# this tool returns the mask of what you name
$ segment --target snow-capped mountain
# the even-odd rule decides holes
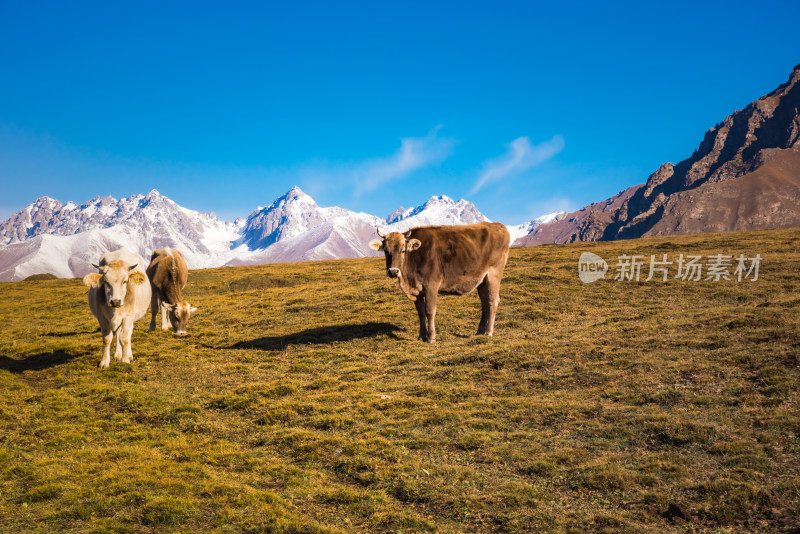
[[[472,203],[462,200],[456,202],[445,196],[435,196],[419,207],[407,210],[400,208],[384,219],[369,214],[353,212],[339,207],[321,208],[307,195],[295,187],[268,207],[260,208],[248,217],[239,243],[247,244],[251,251],[239,253],[228,265],[252,265],[270,263],[320,260],[381,255],[369,248],[368,242],[376,237],[376,229],[380,228],[382,232],[405,231],[413,227],[435,224],[466,224],[488,220]]]
[[[441,225],[470,224],[489,220],[477,208],[474,204],[463,199],[456,202],[445,195],[430,197],[423,205],[410,209],[399,208],[390,214],[385,221],[388,230],[402,232],[414,227],[428,225]]]
[[[109,197],[97,197],[80,206],[72,202],[64,203],[45,197],[39,199],[0,225],[0,258],[0,280],[20,280],[30,275],[45,272],[64,277],[81,276],[94,270],[91,266],[106,251],[124,247],[148,259],[153,250],[167,246],[180,249],[191,268],[218,266],[237,254],[231,243],[239,237],[241,225],[219,220],[215,215],[186,209],[154,190],[146,195],[135,195],[119,200]]]
[[[567,212],[554,212],[556,213],[547,214],[540,217],[536,218],[529,222],[518,225],[506,225],[507,228],[510,234],[510,241],[513,246],[517,240],[528,235],[529,234],[540,225],[557,221],[564,217]]]
[[[181,207],[155,190],[145,195],[133,195],[125,199],[117,200],[109,196],[95,198],[80,206],[71,201],[65,204],[48,197],[42,197],[0,225],[0,245],[6,245],[27,240],[42,234],[66,236],[92,230],[124,225],[140,229],[146,234],[161,235],[179,232],[189,244],[197,244],[199,254],[205,254],[204,246],[206,240],[205,231],[212,228],[226,235],[236,231],[236,225],[219,220],[215,215],[192,211]]]
[[[246,244],[250,250],[264,249],[282,240],[297,237],[336,219],[348,219],[352,218],[362,220],[367,223],[377,225],[383,223],[378,217],[363,213],[357,213],[338,207],[320,208],[311,197],[301,191],[299,187],[295,186],[289,192],[275,200],[270,206],[259,208],[248,217],[243,228],[241,237],[237,243]]]
[[[256,265],[270,263],[280,263],[374,256],[379,255],[368,247],[369,241],[375,238],[376,225],[374,221],[369,221],[357,216],[341,216],[328,221],[304,233],[283,239],[264,249],[240,253],[237,257],[226,264],[230,266],[239,265]],[[384,222],[378,218],[379,223]]]
[[[473,204],[464,200],[455,201],[445,196],[433,196],[418,208],[397,210],[386,219],[337,207],[319,207],[311,197],[295,187],[268,206],[258,208],[244,221],[230,222],[219,220],[215,215],[186,209],[154,190],[146,195],[135,195],[119,200],[109,197],[97,197],[81,205],[42,197],[0,225],[0,281],[21,280],[33,274],[50,273],[60,277],[82,276],[94,270],[92,266],[104,252],[122,247],[136,252],[148,259],[153,250],[167,246],[182,250],[190,269],[231,265],[244,265],[372,256],[378,255],[367,246],[379,227],[382,232],[404,231],[417,226],[436,224],[465,224],[488,220]],[[542,222],[544,217],[510,229],[513,241]]]
[[[295,186],[285,195],[275,200],[270,206],[258,209],[249,216],[236,243],[245,244],[249,250],[240,252],[227,265],[249,265],[358,257],[374,255],[367,243],[373,238],[376,227],[386,224],[384,220],[372,215],[355,212],[338,207],[319,207],[313,199]]]

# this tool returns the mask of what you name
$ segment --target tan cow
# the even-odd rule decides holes
[[[477,289],[481,302],[482,312],[477,334],[492,336],[499,297],[499,289],[509,250],[510,236],[505,226],[499,223],[480,222],[476,224],[449,226],[429,226],[414,228],[404,234],[396,232],[390,233],[370,242],[371,249],[384,251],[388,276],[399,279],[400,288],[410,300],[414,301],[419,316],[421,340],[433,343],[436,337],[435,320],[437,297],[438,293],[462,295]]]
[[[104,254],[97,265],[93,265],[100,272],[86,275],[82,281],[89,287],[88,298],[91,311],[98,320],[103,338],[103,353],[99,368],[108,368],[110,364],[110,345],[116,334],[115,359],[128,363],[132,363],[131,337],[135,321],[144,316],[147,310],[151,294],[151,290],[144,268],[144,261],[140,256],[125,249]]]
[[[161,330],[167,330],[172,327],[176,335],[185,335],[189,318],[197,309],[182,299],[182,290],[187,283],[188,273],[187,264],[179,251],[167,247],[153,252],[150,263],[146,271],[150,281],[152,293],[151,302],[151,320],[149,331],[154,331],[156,327],[156,317],[160,308],[161,314]]]

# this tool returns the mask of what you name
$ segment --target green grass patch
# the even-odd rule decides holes
[[[792,532],[800,528],[800,332],[796,313],[800,305],[800,230],[660,238],[511,250],[493,339],[474,336],[481,310],[477,295],[439,298],[437,344],[418,343],[415,307],[385,275],[381,258],[191,271],[185,297],[199,308],[185,339],[146,330],[148,320],[138,322],[133,337],[134,362],[99,371],[101,340],[80,280],[38,279],[0,286],[0,428],[0,518],[8,532],[268,532],[272,533],[405,532]],[[623,254],[666,254],[760,254],[764,258],[758,282],[614,282],[614,259]],[[585,286],[578,279],[577,260],[588,249],[610,262],[609,278]]]

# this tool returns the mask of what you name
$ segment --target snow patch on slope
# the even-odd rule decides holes
[[[537,227],[543,224],[549,223],[560,219],[568,212],[554,212],[556,213],[547,214],[526,223],[518,225],[506,225],[511,237],[510,241],[512,246],[514,245],[517,240],[529,234]]]

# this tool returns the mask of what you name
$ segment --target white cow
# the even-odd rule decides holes
[[[116,333],[116,344],[115,359],[128,363],[132,363],[131,337],[135,321],[143,317],[146,313],[151,301],[151,289],[145,270],[147,265],[140,256],[125,249],[103,254],[98,265],[94,265],[100,272],[86,275],[83,280],[84,284],[90,287],[88,298],[91,311],[98,320],[103,338],[103,354],[99,367],[108,369],[110,362],[110,345]]]

